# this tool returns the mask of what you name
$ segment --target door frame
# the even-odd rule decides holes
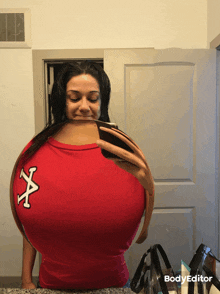
[[[218,207],[218,229],[219,227],[218,236],[218,250],[219,248],[218,254],[218,258],[220,258],[220,198],[219,200],[220,192],[220,176],[219,172],[220,162],[220,148],[219,150],[220,142],[220,133],[219,135],[220,127],[220,90],[219,92],[220,86],[220,47],[219,45],[219,49],[216,50],[216,107],[217,116],[216,135],[216,178],[217,196],[216,194],[218,201],[217,203]]]
[[[218,247],[219,249],[218,254],[218,258],[220,258],[220,202],[219,198],[220,194],[220,181],[219,177],[220,157],[220,148],[219,150],[220,142],[220,133],[219,135],[220,127],[220,90],[219,92],[220,86],[220,34],[219,34],[210,42],[209,47],[211,49],[216,49],[216,98],[216,102],[217,110],[216,108],[218,119],[217,118],[216,135],[216,182],[218,197],[218,226],[219,230],[218,235]]]

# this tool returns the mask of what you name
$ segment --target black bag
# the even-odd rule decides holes
[[[138,267],[130,284],[131,290],[136,293],[139,293],[144,288],[144,293],[151,294],[158,294],[158,292],[162,292],[164,294],[169,294],[169,291],[176,291],[177,294],[178,292],[177,282],[165,282],[164,275],[169,275],[170,277],[174,277],[174,273],[170,263],[164,250],[160,244],[155,245],[150,247],[147,252],[143,255]],[[162,271],[160,260],[158,255],[157,250],[159,251],[162,257],[163,263],[165,264],[165,268]],[[149,254],[151,259],[147,262],[147,256],[149,260]]]
[[[190,269],[190,276],[192,277],[198,275],[202,276],[203,271],[205,272],[205,276],[208,277],[212,277],[211,282],[207,282],[206,285],[207,291],[209,291],[212,285],[213,284],[220,292],[220,283],[215,274],[213,271],[212,266],[215,261],[219,261],[214,255],[211,251],[211,249],[202,243],[198,248],[189,265]],[[194,287],[195,283],[192,281],[190,281],[188,287],[188,294],[194,294]],[[198,293],[200,294],[204,294],[203,284],[202,281],[198,281]]]

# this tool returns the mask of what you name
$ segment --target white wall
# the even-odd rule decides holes
[[[1,146],[0,203],[0,276],[21,276],[22,238],[15,224],[11,213],[9,199],[9,189],[10,175],[15,161],[22,148],[34,136],[34,107],[32,61],[32,49],[38,49],[123,48],[141,48],[145,47],[166,48],[170,47],[193,48],[207,48],[207,0],[201,0],[135,0],[101,0],[66,0],[62,1],[46,0],[7,0],[0,3],[0,8],[31,8],[31,16],[32,48],[28,49],[0,49],[0,116]],[[35,266],[34,275],[38,275],[38,265]]]
[[[208,0],[207,3],[207,28],[208,26],[207,34],[208,32],[207,37],[208,45],[209,47],[210,42],[217,37],[220,33],[220,19],[219,15],[220,11],[220,1],[218,0]]]
[[[166,48],[170,47],[193,48],[206,48],[207,44],[207,0],[156,0],[152,1],[148,0],[101,0],[73,0],[56,1],[48,0],[7,0],[1,8],[30,8],[32,15],[32,29],[33,49],[94,48],[132,48],[145,47]]]
[[[1,171],[0,178],[0,276],[19,275],[21,270],[22,238],[14,222],[11,211],[9,197],[9,185],[12,169],[16,159],[23,148],[25,143],[28,142],[34,133],[33,81],[32,72],[32,54],[31,50],[21,49],[20,50],[14,49],[0,49],[0,129],[1,134],[0,143],[0,160]]]

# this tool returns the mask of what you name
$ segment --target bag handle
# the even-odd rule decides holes
[[[220,282],[216,276],[217,275],[214,275],[212,271],[207,267],[206,267],[204,264],[203,269],[206,273],[206,274],[208,277],[212,277],[212,280],[211,281],[214,286],[220,291]]]
[[[132,280],[131,281],[130,286],[133,292],[138,293],[143,289],[144,285],[144,278],[147,271],[148,270],[150,269],[150,266],[147,266],[145,263],[145,259],[150,252],[151,252],[151,247],[142,257],[137,269]],[[138,284],[139,282],[139,286]]]
[[[172,272],[174,275],[172,267],[164,250],[160,244],[155,244],[152,249],[151,256],[152,257],[151,262],[155,268],[158,280],[163,294],[169,294],[166,284],[164,280],[164,275],[162,271],[161,266],[158,255],[157,250],[159,251],[163,259],[167,269],[172,269]]]
[[[172,273],[174,272],[173,271],[172,267],[164,250],[160,244],[154,244],[156,245],[150,247],[147,252],[143,255],[137,269],[131,282],[130,285],[133,292],[138,293],[146,286],[145,283],[144,279],[147,271],[150,270],[152,276],[152,272],[153,268],[155,268],[157,279],[159,283],[163,294],[169,294],[166,284],[164,280],[164,276],[161,267],[157,250],[159,251],[162,257],[164,262],[167,269],[172,269]],[[149,266],[145,263],[145,259],[150,252],[151,261],[151,265]]]
[[[200,274],[199,266],[203,259],[205,260],[204,256],[207,256],[208,254],[214,258],[215,259],[219,261],[214,255],[209,247],[203,244],[200,244],[200,245],[196,251],[196,253],[193,257],[189,265],[189,266],[191,269],[190,274],[191,276],[195,276],[197,273],[198,270],[199,272]],[[189,284],[188,290],[188,294],[193,294],[194,292],[194,282],[190,281]],[[200,293],[203,293],[203,286],[201,289],[202,282],[198,282],[198,290],[200,290],[199,294]],[[204,267],[208,270],[209,274],[212,273],[207,267],[202,264],[202,268],[204,269]],[[213,277],[215,276],[213,275],[212,275]]]
[[[190,272],[190,276],[195,276],[197,273],[200,263],[201,263],[205,253],[209,254],[208,253],[210,250],[210,248],[209,248],[203,244],[200,244],[200,245],[196,251],[196,253],[193,257],[189,265],[190,269],[191,268]],[[194,294],[194,283],[193,281],[189,281],[188,288],[188,294]],[[198,285],[198,290],[200,294],[203,294],[203,288],[202,286],[202,290],[199,282]]]

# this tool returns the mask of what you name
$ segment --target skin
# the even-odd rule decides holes
[[[91,144],[95,143],[99,136],[97,128],[93,120],[97,120],[100,116],[100,106],[101,102],[99,85],[96,79],[90,75],[86,74],[81,75],[72,77],[69,81],[66,86],[66,116],[70,119],[70,123],[67,123],[58,133],[53,136],[54,139],[62,143],[74,145],[80,145]]]
[[[66,95],[67,93],[66,102],[67,104],[66,109],[66,113],[68,118],[74,120],[97,120],[100,115],[100,94],[99,85],[95,78],[90,75],[82,74],[83,75],[76,76],[71,78],[66,87]]]

